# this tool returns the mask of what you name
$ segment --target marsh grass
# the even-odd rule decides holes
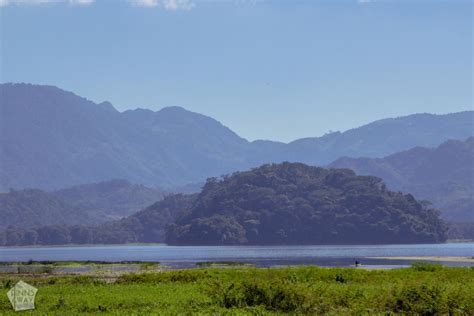
[[[256,265],[249,263],[242,262],[226,261],[208,261],[204,262],[200,262],[196,263],[196,266],[202,268],[223,268],[230,267],[228,268],[243,267],[253,267]]]
[[[13,262],[9,263],[3,262],[0,263],[0,274],[8,275],[16,273],[22,275],[45,275],[84,274],[94,275],[98,277],[104,277],[110,279],[115,279],[115,277],[121,274],[137,271],[145,271],[150,272],[163,270],[166,267],[161,266],[159,262],[118,261],[117,262],[95,261],[59,261],[55,262],[51,261],[34,261],[30,260],[26,262]]]
[[[411,264],[412,269],[413,269],[417,271],[427,271],[432,272],[441,270],[444,267],[440,264],[436,264],[424,262],[415,262]]]
[[[62,266],[62,267],[67,266],[77,267],[78,266],[101,265],[129,265],[133,264],[140,265],[147,264],[152,265],[159,265],[159,262],[130,261],[96,261],[92,260],[76,261],[47,261],[49,260],[36,261],[31,259],[24,262],[9,262],[1,261],[0,266],[5,266],[5,265],[9,266],[13,265],[18,266]]]
[[[108,284],[90,276],[57,276],[43,277],[33,276],[22,279],[39,288],[36,304],[38,312],[56,315],[97,313],[116,314],[140,314],[144,315],[156,313],[175,314],[262,314],[332,314],[336,315],[359,314],[386,314],[441,315],[445,314],[460,315],[474,315],[474,268],[453,268],[415,264],[412,268],[388,270],[373,270],[307,267],[258,269],[237,267],[233,269],[197,269],[156,272],[142,271],[118,276],[114,283]],[[0,314],[14,314],[5,294],[19,279],[20,275],[0,275]]]

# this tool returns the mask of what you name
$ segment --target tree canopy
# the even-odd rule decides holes
[[[209,178],[200,193],[191,195],[171,195],[141,211],[128,217],[96,226],[49,226],[33,229],[19,229],[9,228],[0,234],[0,244],[12,245],[19,244],[57,244],[72,243],[76,244],[146,242],[164,242],[175,245],[211,245],[306,244],[364,244],[387,243],[435,243],[446,241],[446,228],[437,211],[429,208],[428,204],[417,201],[412,195],[389,191],[380,178],[369,176],[358,176],[350,169],[328,169],[287,162],[280,164],[265,165],[245,172],[238,172],[220,179]]]
[[[246,172],[238,172],[220,179],[209,179],[189,211],[168,228],[166,241],[171,244],[218,245],[262,244],[317,244],[360,243],[404,243],[441,242],[446,239],[445,225],[439,218],[438,212],[417,201],[412,195],[389,191],[379,178],[368,176],[358,176],[350,169],[326,169],[308,166],[300,163],[284,163],[278,164],[264,165]]]

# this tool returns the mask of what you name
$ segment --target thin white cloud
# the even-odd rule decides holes
[[[16,4],[19,5],[29,5],[44,4],[49,3],[60,2],[56,0],[0,0],[0,6],[4,6]]]
[[[68,3],[72,5],[89,5],[95,2],[95,0],[0,0],[0,7],[4,7],[10,5],[39,5],[43,4],[62,3]]]
[[[243,5],[250,6],[254,6],[258,3],[256,2],[261,2],[264,0],[234,0],[234,2],[236,5],[240,5],[245,6]]]
[[[94,0],[69,0],[69,3],[72,5],[90,5],[96,1]]]
[[[191,0],[126,0],[131,4],[138,7],[153,8],[157,7],[165,10],[170,11],[189,10],[193,9],[197,5]],[[0,7],[11,5],[35,5],[51,3],[67,3],[71,5],[81,5],[79,6],[89,5],[93,4],[96,0],[0,0]]]
[[[149,8],[159,7],[165,10],[171,11],[186,10],[190,10],[195,7],[195,3],[194,3],[189,0],[130,0],[131,4],[135,6]]]
[[[360,4],[368,4],[374,1],[372,0],[358,0],[356,1]]]
[[[180,10],[190,10],[194,8],[195,4],[192,2],[188,0],[163,0],[163,1],[162,5],[165,10],[175,11]]]
[[[157,7],[158,5],[158,0],[131,0],[132,5],[142,7]]]

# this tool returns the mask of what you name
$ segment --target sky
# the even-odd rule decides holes
[[[260,0],[108,0],[0,0],[0,81],[55,85],[97,102],[109,101],[120,111],[139,107],[158,110],[166,106],[178,106],[213,117],[247,140],[265,139],[289,142],[297,138],[319,136],[331,131],[343,131],[378,119],[424,112],[445,113],[469,110],[473,108],[473,1],[469,0]]]

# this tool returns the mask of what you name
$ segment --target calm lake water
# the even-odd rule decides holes
[[[448,243],[444,244],[385,245],[360,245],[322,246],[318,245],[310,246],[178,246],[156,245],[127,245],[93,246],[36,247],[8,247],[0,248],[0,261],[56,260],[68,260],[83,261],[87,260],[100,261],[156,261],[172,267],[193,267],[197,262],[216,261],[236,261],[252,263],[258,266],[270,266],[304,264],[312,264],[324,266],[351,266],[356,259],[365,265],[382,266],[390,267],[407,265],[411,262],[404,260],[370,259],[366,257],[419,256],[474,256],[474,243]],[[448,265],[472,265],[468,263],[442,262]]]

